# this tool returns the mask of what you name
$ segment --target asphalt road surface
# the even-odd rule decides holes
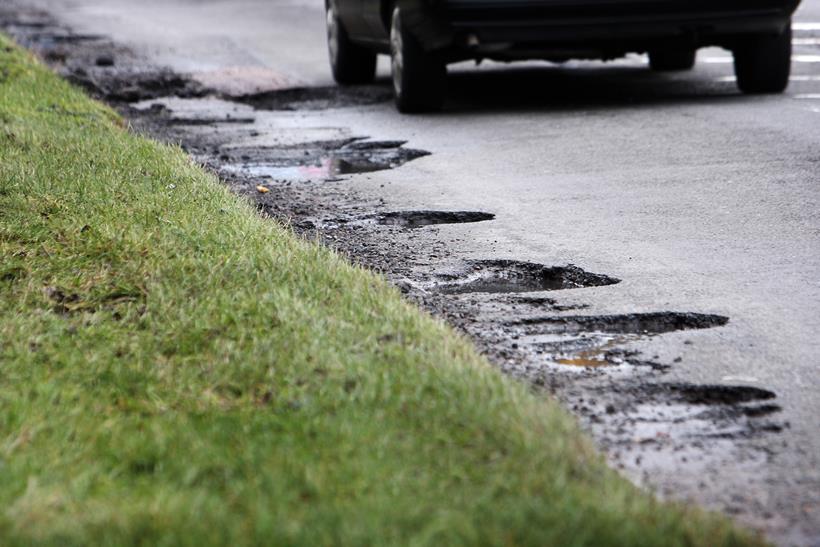
[[[458,240],[444,252],[465,259],[492,257],[552,265],[570,264],[623,280],[619,285],[567,292],[564,302],[586,306],[585,314],[622,314],[672,310],[727,316],[727,326],[690,333],[675,333],[630,342],[645,355],[669,366],[668,381],[763,388],[775,393],[781,431],[765,440],[772,446],[763,458],[724,465],[719,479],[696,484],[699,470],[682,461],[647,475],[640,462],[627,462],[625,473],[666,495],[685,497],[738,515],[743,521],[764,528],[781,544],[820,544],[820,293],[820,0],[808,0],[797,14],[792,86],[783,96],[746,97],[735,90],[729,53],[718,49],[700,50],[695,71],[670,75],[651,74],[639,55],[613,63],[573,62],[562,65],[460,65],[451,70],[449,103],[442,114],[409,117],[398,115],[390,103],[285,113],[270,122],[274,128],[308,128],[318,134],[333,128],[375,139],[401,139],[432,154],[394,169],[346,177],[351,190],[396,210],[485,211],[496,215],[495,221],[439,227],[440,241]],[[79,31],[108,34],[160,64],[194,75],[205,84],[230,94],[332,84],[327,63],[321,2],[300,0],[45,0],[38,2]],[[756,510],[733,509],[726,495],[755,497]],[[380,59],[380,75],[386,76],[387,59]]]

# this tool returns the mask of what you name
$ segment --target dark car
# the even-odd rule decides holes
[[[791,58],[791,17],[800,0],[326,0],[329,51],[334,78],[341,84],[361,84],[374,80],[377,54],[390,54],[397,107],[404,113],[440,109],[446,92],[446,64],[470,59],[507,61],[540,59],[558,62],[574,59],[616,59],[631,52],[648,53],[650,67],[657,71],[686,70],[693,67],[697,48],[718,45],[732,51],[738,87],[745,93],[780,93],[788,86]]]

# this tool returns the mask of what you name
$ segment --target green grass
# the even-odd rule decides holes
[[[752,545],[759,541],[717,516],[654,501],[608,469],[569,416],[554,403],[501,376],[452,330],[408,305],[380,278],[352,266],[325,248],[296,239],[287,229],[262,218],[179,151],[127,133],[115,113],[83,96],[0,36],[0,512],[0,545],[71,544],[459,545]]]

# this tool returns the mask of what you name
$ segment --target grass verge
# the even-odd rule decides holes
[[[720,517],[652,500],[608,469],[565,412],[494,371],[462,338],[407,304],[382,279],[354,267],[320,246],[299,240],[277,224],[264,220],[179,151],[127,133],[111,110],[86,98],[0,36],[0,499],[0,544],[84,544],[613,545],[744,545],[758,542]]]

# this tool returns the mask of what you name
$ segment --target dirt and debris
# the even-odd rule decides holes
[[[590,303],[574,296],[589,290],[616,290],[620,279],[566,264],[539,264],[489,257],[483,260],[460,260],[450,255],[458,240],[437,238],[442,225],[492,221],[493,211],[395,211],[351,191],[344,177],[357,173],[396,168],[429,153],[405,147],[405,140],[370,140],[341,127],[271,129],[278,116],[298,111],[365,107],[391,99],[389,84],[360,87],[297,89],[227,98],[185,77],[145,63],[128,50],[103,37],[75,35],[35,9],[0,9],[0,27],[37,53],[65,77],[112,104],[128,118],[133,128],[161,140],[181,144],[198,162],[217,173],[235,192],[255,202],[260,213],[289,226],[299,235],[326,243],[355,262],[385,275],[410,299],[471,337],[482,352],[503,371],[557,397],[577,415],[615,465],[640,473],[646,486],[655,486],[653,475],[675,476],[683,467],[715,478],[726,465],[754,466],[777,456],[776,434],[790,425],[777,419],[781,408],[775,393],[753,386],[684,383],[670,378],[681,359],[642,355],[638,342],[690,329],[694,340],[698,329],[722,328],[728,317],[682,311],[579,315]],[[727,492],[714,503],[723,510],[750,515],[748,522],[772,511],[755,498],[737,502],[738,493]],[[660,493],[679,498],[695,495],[699,486],[682,480],[662,483]],[[425,239],[416,237],[423,226]]]

